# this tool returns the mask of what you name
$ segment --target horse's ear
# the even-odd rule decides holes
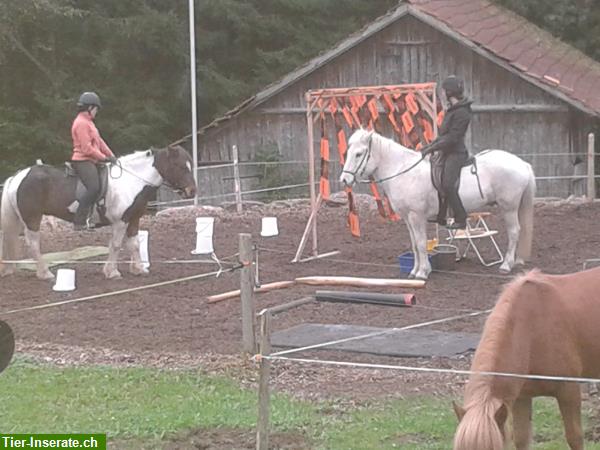
[[[501,430],[504,426],[508,417],[508,409],[505,403],[503,402],[495,414],[495,419]]]
[[[467,411],[455,402],[453,401],[452,403],[454,410],[459,422],[461,421],[464,416],[466,412]]]
[[[369,141],[371,140],[374,132],[374,130],[369,130],[367,134],[367,137]]]
[[[168,155],[171,156],[171,157],[176,155],[177,153],[177,148],[178,147],[169,145],[167,148],[168,152]]]

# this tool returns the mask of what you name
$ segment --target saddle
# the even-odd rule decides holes
[[[436,190],[445,198],[445,194],[442,188],[442,180],[444,169],[445,159],[443,155],[436,152],[431,158],[431,176],[432,182]],[[475,156],[470,155],[464,162],[461,167],[473,166],[470,172],[478,177],[477,172],[477,166]],[[460,182],[460,173],[456,183],[459,184]]]
[[[106,211],[105,202],[105,197],[107,192],[108,182],[108,165],[101,163],[97,163],[96,165],[98,172],[100,183],[99,193],[94,203],[95,206],[91,212],[93,217],[95,211],[100,218],[94,222],[100,225],[106,225],[109,223],[105,216]],[[85,186],[77,175],[70,162],[66,160],[65,165],[65,176],[78,178],[75,193],[75,198],[78,202],[84,196],[87,190]]]

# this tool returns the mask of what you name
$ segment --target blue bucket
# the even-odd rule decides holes
[[[400,268],[400,272],[403,273],[409,274],[412,270],[414,266],[414,252],[406,252],[398,256],[398,261]],[[432,255],[428,254],[428,258],[431,263],[431,256]]]
[[[411,252],[406,252],[398,256],[398,260],[400,268],[400,272],[403,273],[409,273],[412,271],[414,264],[414,254]]]

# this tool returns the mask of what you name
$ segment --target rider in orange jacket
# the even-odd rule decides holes
[[[111,150],[101,137],[94,123],[94,119],[101,106],[100,97],[95,92],[84,92],[79,98],[77,105],[79,111],[72,125],[71,132],[73,144],[72,166],[86,188],[87,192],[79,201],[79,205],[73,221],[75,230],[79,231],[88,229],[87,220],[91,207],[98,197],[100,186],[100,180],[96,164],[108,160],[116,163],[116,158]]]

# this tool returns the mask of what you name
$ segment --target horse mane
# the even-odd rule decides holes
[[[390,138],[384,136],[376,132],[374,132],[372,136],[380,141],[380,145],[383,151],[388,152],[395,152],[399,150],[399,148],[413,154],[417,155],[421,154],[419,152],[406,147]]]
[[[505,433],[500,427],[496,419],[496,415],[506,400],[499,397],[493,388],[497,384],[501,384],[503,388],[512,383],[522,383],[522,381],[512,378],[497,377],[473,374],[466,385],[464,398],[465,402],[463,407],[465,411],[456,431],[454,443],[454,450],[480,449],[485,450],[500,450],[504,449]],[[526,274],[516,278],[505,287],[485,325],[480,344],[477,350],[471,367],[471,371],[497,371],[508,372],[519,371],[515,365],[519,362],[503,359],[504,364],[508,363],[510,367],[498,367],[499,358],[507,358],[504,349],[508,343],[507,334],[518,334],[519,328],[514,324],[516,304],[525,300],[524,290],[537,289],[540,283],[544,283],[544,276],[539,270],[535,269]]]
[[[148,157],[150,155],[152,155],[152,149],[147,149],[149,150],[137,150],[133,152],[119,157],[120,162],[132,162],[135,160]]]

